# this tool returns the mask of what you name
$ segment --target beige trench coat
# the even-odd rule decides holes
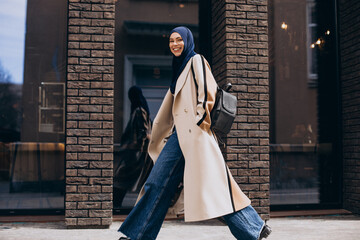
[[[148,151],[152,159],[156,161],[166,142],[167,137],[171,135],[174,125],[176,126],[180,147],[183,153],[185,159],[184,182],[184,207],[185,221],[198,221],[222,216],[244,208],[250,204],[250,200],[241,190],[235,181],[226,165],[218,145],[210,129],[210,111],[214,103],[217,85],[214,79],[209,66],[206,61],[207,66],[203,68],[200,55],[195,55],[188,63],[179,77],[177,81],[176,89],[173,96],[169,90],[166,95],[154,121],[153,128]],[[204,68],[207,80],[204,84]],[[196,75],[194,80],[192,71]],[[190,63],[193,62],[193,71]]]

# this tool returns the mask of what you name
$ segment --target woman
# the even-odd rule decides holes
[[[257,240],[268,236],[271,231],[251,206],[250,201],[242,192],[232,177],[225,163],[218,145],[210,129],[211,122],[210,112],[214,103],[217,85],[211,73],[209,66],[203,66],[201,56],[194,53],[194,41],[191,31],[185,27],[177,27],[171,31],[169,46],[173,55],[173,76],[171,86],[165,97],[155,120],[149,146],[149,154],[156,163],[153,168],[142,190],[142,196],[122,225],[118,230],[127,236],[119,239],[144,240],[156,239],[172,199],[180,182],[183,181],[184,191],[184,203],[185,221],[199,221],[222,216],[236,239],[249,240]],[[203,82],[205,73],[207,82]]]
[[[153,164],[151,159],[148,156],[147,151],[151,130],[150,111],[146,100],[142,93],[142,90],[136,86],[132,86],[128,92],[128,97],[131,103],[131,112],[129,121],[121,138],[120,145],[119,158],[114,161],[114,207],[120,207],[127,191],[129,190],[138,191],[144,183],[150,171]]]

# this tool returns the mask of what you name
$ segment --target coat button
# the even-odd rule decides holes
[[[187,113],[189,111],[186,109],[184,109],[184,112]]]

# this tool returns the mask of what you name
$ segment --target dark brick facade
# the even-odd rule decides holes
[[[252,204],[264,219],[269,219],[269,102],[269,81],[268,58],[268,0],[223,0],[221,1],[212,1],[212,19],[213,73],[220,86],[229,81],[233,86],[233,92],[237,94],[238,100],[238,115],[231,131],[227,137],[227,146],[224,151],[227,162],[236,180],[240,185],[242,189],[252,200]]]
[[[112,208],[113,142],[113,132],[114,62],[115,0],[69,0],[68,33],[67,95],[66,126],[66,191],[65,208],[66,226],[71,227],[108,227],[112,221]]]
[[[360,36],[360,23],[359,19],[360,1],[354,0],[339,0],[340,51],[342,95],[343,145],[343,194],[344,208],[356,213],[360,213],[360,106],[360,81],[359,77],[360,67],[360,46],[359,42]]]

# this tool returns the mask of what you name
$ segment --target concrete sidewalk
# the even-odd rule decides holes
[[[360,216],[349,215],[343,216],[305,217],[296,217],[274,218],[267,222],[272,227],[273,232],[267,240],[356,240],[360,239],[359,230],[360,232]],[[83,240],[117,240],[121,235],[117,231],[122,222],[114,222],[109,229],[93,229],[71,230],[66,228],[63,222],[47,223],[28,223],[19,222],[15,223],[0,223],[0,240]],[[226,226],[218,220],[210,220],[210,221],[191,223],[186,223],[182,221],[166,221],[163,226],[157,239],[162,240],[230,240],[234,239]]]

